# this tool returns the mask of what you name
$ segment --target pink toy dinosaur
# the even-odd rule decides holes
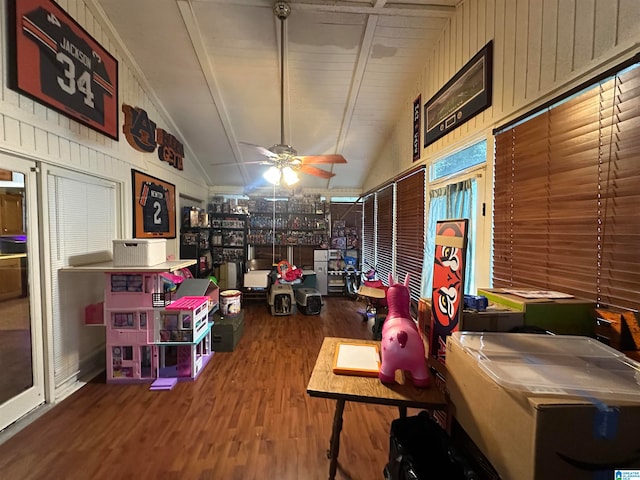
[[[380,380],[384,383],[394,383],[396,369],[409,370],[414,385],[418,387],[425,387],[429,385],[430,379],[426,364],[424,345],[417,327],[410,314],[409,274],[406,275],[404,284],[394,282],[391,273],[389,279],[389,286],[387,293],[388,314],[383,324],[381,346],[381,365],[379,373]]]

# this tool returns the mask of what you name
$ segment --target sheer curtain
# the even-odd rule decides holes
[[[475,293],[475,278],[474,271],[475,257],[473,237],[476,230],[476,207],[478,192],[476,178],[472,178],[430,190],[429,195],[429,211],[426,229],[426,236],[421,284],[421,297],[426,298],[432,298],[433,265],[434,261],[434,244],[436,224],[438,220],[462,218],[469,218],[469,227],[467,249],[464,293]]]

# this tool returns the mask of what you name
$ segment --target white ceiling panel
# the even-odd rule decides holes
[[[284,23],[284,40],[281,44],[281,23],[273,11],[274,2],[259,0],[89,0],[100,7],[138,65],[151,89],[194,157],[186,160],[199,163],[206,172],[211,186],[235,186],[244,191],[267,185],[261,175],[268,167],[258,163],[267,159],[258,150],[244,143],[268,147],[281,143],[281,120],[284,124],[284,141],[294,147],[300,155],[344,154],[348,164],[318,166],[336,174],[328,180],[302,173],[301,185],[308,188],[360,189],[407,96],[407,90],[420,72],[428,51],[455,10],[456,0],[417,0],[372,3],[366,0],[323,2],[318,0],[290,1],[291,13]],[[281,118],[281,45],[284,51],[284,93]]]

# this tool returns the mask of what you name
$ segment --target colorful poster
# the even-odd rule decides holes
[[[438,220],[436,229],[432,297],[432,323],[430,331],[429,347],[429,355],[444,363],[446,348],[446,337],[457,330],[464,306],[464,278],[467,241],[468,219]]]

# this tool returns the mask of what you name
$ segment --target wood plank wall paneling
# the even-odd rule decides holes
[[[217,352],[196,381],[179,383],[172,391],[149,391],[149,384],[127,385],[106,385],[103,378],[92,381],[4,443],[0,445],[0,468],[3,478],[24,480],[48,478],[83,479],[142,478],[147,479],[318,480],[327,479],[329,464],[326,455],[335,405],[333,401],[307,396],[306,387],[324,336],[370,338],[373,321],[363,322],[358,310],[364,307],[363,303],[340,297],[327,298],[320,315],[271,316],[263,302],[242,302],[245,313],[244,334],[234,352]],[[390,422],[399,415],[396,408],[347,402],[344,414],[337,479],[380,479],[388,456]],[[410,409],[410,416],[418,412]]]
[[[121,224],[126,230],[119,234],[120,238],[130,236],[130,190],[131,168],[147,171],[176,185],[177,192],[186,191],[195,196],[207,197],[208,189],[192,162],[185,162],[185,170],[180,172],[159,161],[155,155],[139,153],[128,145],[121,131],[122,119],[120,111],[120,142],[113,140],[9,88],[6,82],[9,66],[4,55],[0,61],[3,73],[0,77],[0,141],[3,150],[19,153],[47,165],[58,166],[119,182],[122,188]],[[93,14],[84,0],[62,0],[57,3],[118,60],[119,81],[118,104],[126,103],[143,108],[159,127],[174,131],[163,116],[161,107],[156,105],[153,93],[145,90],[143,79],[138,78],[136,67],[132,66],[116,41]],[[0,7],[2,14],[0,44],[3,50],[7,52],[7,5],[4,1]],[[72,350],[83,351],[82,341],[70,334],[64,341]],[[177,240],[169,240],[168,253],[177,251]],[[82,362],[90,363],[92,359],[78,359],[77,370],[83,370]],[[46,317],[42,322],[46,325],[52,324],[52,320]],[[43,208],[47,209],[47,200],[43,199]],[[42,294],[46,295],[49,287],[45,286]],[[53,392],[54,399],[61,392]],[[53,332],[62,335],[66,332]]]
[[[209,190],[202,182],[201,172],[197,171],[193,163],[186,162],[184,172],[176,171],[158,161],[151,155],[138,152],[129,146],[121,133],[119,143],[39,103],[8,88],[5,80],[9,66],[4,60],[2,67],[5,73],[0,81],[2,108],[0,116],[0,139],[9,148],[50,164],[66,167],[71,165],[74,169],[103,176],[110,179],[128,183],[130,179],[130,167],[141,169],[175,184],[178,192],[187,190],[205,198]],[[161,108],[157,106],[151,92],[146,91],[142,79],[138,78],[136,70],[119,49],[119,43],[110,37],[110,33],[92,13],[88,5],[82,0],[65,0],[57,3],[119,61],[119,103],[127,103],[143,108],[159,127],[174,131],[175,129],[167,126]],[[3,49],[9,48],[5,34],[0,41]],[[7,15],[6,5],[3,5],[3,21]],[[7,28],[4,21],[2,30]]]
[[[451,151],[471,137],[485,132],[490,135],[491,129],[523,113],[631,56],[640,45],[640,2],[633,0],[462,0],[457,6],[456,14],[448,20],[439,40],[427,49],[423,72],[416,80],[414,88],[409,89],[401,118],[409,118],[413,100],[420,93],[424,104],[476,53],[490,40],[494,40],[493,105],[485,111],[423,150],[421,158],[428,162],[439,155],[440,151]],[[412,159],[408,152],[411,125],[407,122],[400,122],[379,160],[381,165],[388,165],[400,146],[402,154],[398,163],[398,172],[411,167]],[[374,187],[374,175],[368,181],[365,189]]]

